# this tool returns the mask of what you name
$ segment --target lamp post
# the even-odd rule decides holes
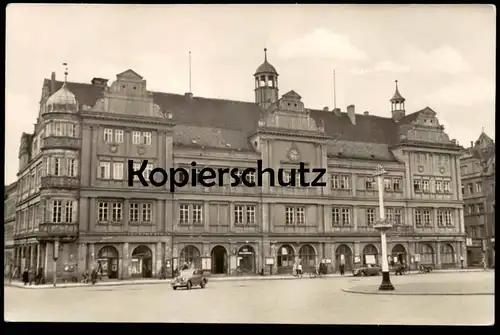
[[[378,186],[379,204],[379,217],[374,228],[380,232],[381,237],[382,259],[382,282],[380,286],[379,285],[379,290],[384,291],[390,291],[395,289],[390,280],[389,268],[388,263],[387,247],[386,232],[393,226],[386,221],[385,217],[384,198],[383,200],[384,192],[384,183],[383,176],[387,173],[380,164],[378,165],[375,174],[373,175],[377,177]]]
[[[57,261],[59,257],[59,241],[57,240],[55,240],[53,246],[54,244],[53,257],[53,286],[56,287],[57,273]]]
[[[488,199],[489,189],[486,184],[486,174],[490,165],[492,162],[492,158],[496,149],[492,145],[482,146],[480,142],[476,140],[475,146],[471,148],[471,152],[473,156],[477,161],[477,165],[481,168],[481,177],[482,189],[484,196],[483,207],[484,205],[484,216],[485,214],[484,223],[484,231],[485,235],[482,239],[483,265],[485,271],[488,267],[489,263],[490,238],[489,220],[488,209]]]

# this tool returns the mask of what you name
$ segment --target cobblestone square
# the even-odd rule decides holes
[[[446,296],[396,296],[343,293],[342,289],[357,286],[372,286],[380,283],[381,277],[346,278],[319,278],[311,279],[305,277],[301,279],[217,282],[209,282],[207,289],[198,289],[173,291],[170,285],[102,286],[73,288],[33,290],[5,287],[5,319],[9,321],[153,322],[251,323],[370,324],[450,325],[494,324],[494,295]],[[392,276],[391,279],[396,288],[417,285],[443,291],[450,286],[467,288],[490,287],[494,284],[494,272],[472,272],[468,273],[433,273],[424,275]]]

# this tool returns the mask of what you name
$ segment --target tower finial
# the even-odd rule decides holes
[[[266,63],[267,61],[267,48],[264,48],[265,58]]]
[[[396,90],[398,90],[398,80],[395,80]]]
[[[65,78],[64,76],[64,81],[66,84],[67,80],[68,70],[68,65],[66,62],[62,64],[65,68],[64,74]]]

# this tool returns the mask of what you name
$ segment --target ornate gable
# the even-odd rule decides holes
[[[143,77],[131,69],[129,69],[119,74],[117,74],[117,80],[134,81],[139,82],[143,80]]]

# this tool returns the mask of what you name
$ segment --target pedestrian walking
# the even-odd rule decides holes
[[[462,270],[464,267],[464,260],[463,256],[460,256],[460,261]]]
[[[22,275],[22,279],[25,286],[28,284],[29,280],[29,273],[28,268],[25,268],[25,269]]]
[[[30,287],[35,280],[35,270],[34,268],[30,268],[28,272],[29,283]]]
[[[95,285],[97,281],[98,275],[98,273],[94,266],[91,273],[91,279],[92,285]]]
[[[297,268],[298,274],[300,277],[302,274],[302,265],[300,262],[298,265],[298,270]]]
[[[341,263],[339,268],[340,270],[340,275],[343,276],[344,276],[345,266],[343,263]]]

